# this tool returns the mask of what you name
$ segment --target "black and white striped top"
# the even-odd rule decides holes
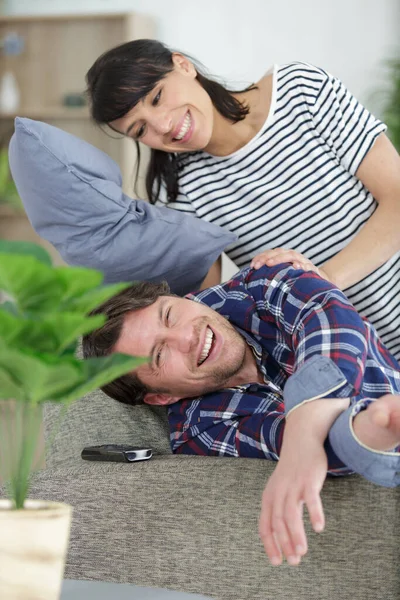
[[[385,125],[370,114],[349,92],[340,81],[320,69],[303,62],[274,67],[272,100],[269,114],[261,130],[248,144],[229,156],[215,157],[201,151],[179,155],[179,197],[169,206],[195,215],[235,232],[240,239],[226,251],[230,258],[240,267],[248,264],[252,257],[263,249],[281,247],[298,250],[317,265],[321,265],[348,244],[376,209],[376,201],[354,174],[379,134],[386,129]],[[400,358],[400,252],[380,268],[357,284],[347,289],[346,293],[358,310],[372,321],[390,350]]]

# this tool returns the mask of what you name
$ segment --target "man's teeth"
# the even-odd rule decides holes
[[[191,123],[191,118],[189,113],[187,113],[187,114],[184,121],[180,131],[179,132],[175,137],[176,140],[181,140],[187,133],[190,127]]]
[[[205,341],[199,360],[198,365],[200,365],[205,361],[209,354],[212,344],[214,336],[213,333],[209,327],[207,327]]]

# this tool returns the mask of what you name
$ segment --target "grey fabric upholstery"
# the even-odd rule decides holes
[[[168,436],[168,425],[165,407],[158,407],[142,406],[133,408],[122,404],[109,398],[99,390],[87,395],[82,399],[70,406],[60,422],[60,414],[63,410],[58,405],[46,404],[44,410],[44,422],[46,432],[57,431],[46,457],[46,465],[51,468],[62,466],[80,465],[82,461],[80,454],[84,446],[115,443],[151,447],[154,453],[163,454],[172,454]]]
[[[326,481],[322,496],[328,523],[323,534],[314,534],[307,525],[310,552],[298,568],[283,566],[275,569],[269,565],[258,537],[258,520],[262,490],[275,465],[265,460],[174,456],[166,453],[168,449],[167,425],[161,411],[123,407],[96,392],[72,406],[56,438],[47,468],[36,476],[31,491],[31,497],[68,502],[74,507],[73,520],[66,572],[66,578],[102,580],[173,589],[207,595],[217,600],[394,600],[400,598],[399,539],[400,523],[399,490],[380,488],[356,476]],[[129,442],[139,445],[150,445],[162,453],[149,461],[130,464],[86,462],[79,458],[81,447],[87,443]],[[55,421],[56,412],[52,406],[46,412],[46,429]]]

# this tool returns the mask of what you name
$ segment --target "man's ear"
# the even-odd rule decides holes
[[[180,400],[181,398],[164,393],[156,392],[151,392],[146,394],[144,398],[144,402],[150,405],[157,405],[164,406],[172,404]]]
[[[179,53],[175,52],[172,54],[172,58],[175,68],[182,72],[182,73],[196,77],[197,72],[192,62],[186,57]]]

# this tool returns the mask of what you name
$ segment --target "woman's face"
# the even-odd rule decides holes
[[[173,54],[174,69],[156,84],[155,88],[130,111],[123,117],[114,121],[109,124],[113,129],[142,143],[154,149],[158,149],[167,152],[182,152],[206,149],[211,139],[214,121],[215,109],[208,94],[199,83],[196,78],[196,71],[192,63],[180,54]]]

